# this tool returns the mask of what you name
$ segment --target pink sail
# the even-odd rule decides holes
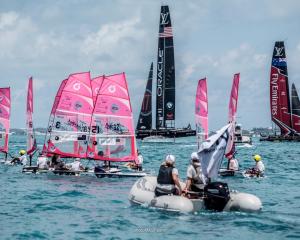
[[[91,125],[91,131],[87,154],[88,157],[96,160],[111,161],[137,161],[137,155],[135,134],[133,124],[133,115],[130,100],[125,74],[125,73],[118,74],[104,77],[101,87],[98,93],[94,108]]]
[[[229,157],[234,154],[235,150],[235,146],[234,142],[235,134],[236,118],[238,99],[239,86],[240,74],[238,73],[234,75],[231,92],[229,104],[229,118],[228,120],[231,125],[229,129],[229,135],[230,139],[229,140],[226,148],[225,155],[227,157]]]
[[[86,158],[87,140],[88,140],[89,130],[93,108],[94,108],[90,74],[89,72],[71,74],[68,79],[63,81],[55,99],[51,113],[48,130],[49,134],[49,138],[45,144],[47,155],[57,154],[66,157],[73,157]]]
[[[67,79],[66,79],[62,81],[55,97],[54,102],[52,106],[52,108],[49,119],[48,124],[48,128],[45,137],[43,148],[43,153],[48,155],[49,156],[53,155],[47,152],[48,147],[48,143],[50,139],[52,128],[55,116],[55,112],[61,96],[62,90],[63,90],[65,85],[67,81]]]
[[[208,104],[207,87],[206,78],[199,80],[197,88],[196,98],[195,105],[196,128],[197,134],[204,135],[204,139],[207,139],[208,135]]]
[[[229,104],[229,122],[235,122],[236,120],[236,116],[238,100],[239,82],[240,78],[240,74],[238,73],[234,75],[234,77],[231,92]]]
[[[8,153],[9,131],[10,127],[10,120],[11,102],[10,93],[10,89],[9,87],[7,88],[0,88],[0,152]]]
[[[91,80],[91,84],[93,97],[94,104],[95,104],[97,97],[97,95],[102,84],[104,79],[104,76],[100,76],[96,77]]]
[[[32,118],[33,112],[33,83],[32,76],[29,80],[28,84],[27,99],[26,117],[27,135],[27,154],[29,155],[33,154],[37,147],[37,145],[34,132],[33,123],[33,116]]]

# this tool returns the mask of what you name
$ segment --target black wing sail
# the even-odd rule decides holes
[[[143,100],[139,117],[136,130],[151,130],[152,128],[152,91],[153,71],[153,63],[152,61],[151,65],[148,78],[146,89],[145,91]]]
[[[293,128],[298,135],[300,132],[300,102],[298,94],[296,88],[294,84],[292,84],[292,89],[291,93],[292,97],[292,122]]]
[[[175,128],[175,71],[174,54],[173,37],[171,21],[170,14],[168,6],[161,6],[160,20],[159,29],[158,50],[157,71],[157,78],[156,101],[156,129],[165,128]]]

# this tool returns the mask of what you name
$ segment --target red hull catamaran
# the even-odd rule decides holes
[[[261,140],[273,141],[277,140],[282,141],[300,141],[300,103],[295,85],[292,85],[292,99],[290,100],[287,66],[286,56],[284,42],[282,41],[276,41],[273,52],[271,68],[270,77],[270,104],[271,118],[272,120],[280,130],[280,134],[276,136],[276,130],[275,135],[261,138]]]

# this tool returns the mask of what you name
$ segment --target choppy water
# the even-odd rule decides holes
[[[238,147],[238,155],[243,169],[253,165],[251,158],[252,154],[257,153],[262,155],[266,168],[266,178],[260,179],[249,179],[241,177],[223,178],[232,189],[256,194],[263,201],[263,210],[259,213],[253,213],[225,212],[217,213],[205,211],[194,214],[177,214],[159,211],[142,207],[130,206],[127,198],[134,179],[98,179],[94,177],[86,177],[34,175],[26,175],[21,173],[21,167],[15,167],[0,165],[0,239],[163,239],[271,239],[300,238],[300,176],[299,172],[300,156],[300,143],[271,143],[254,141],[255,148]],[[146,169],[157,170],[164,155],[170,153],[175,154],[177,158],[176,162],[182,178],[184,179],[190,153],[197,148],[193,137],[173,143],[138,143],[144,156]],[[12,136],[10,144],[12,152],[25,147],[25,138],[21,136]]]

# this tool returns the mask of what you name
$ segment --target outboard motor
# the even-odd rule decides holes
[[[214,182],[210,183],[204,187],[204,194],[205,196],[204,201],[205,207],[210,210],[221,211],[222,211],[229,200],[230,198],[230,194],[229,189],[227,183],[219,182]]]

